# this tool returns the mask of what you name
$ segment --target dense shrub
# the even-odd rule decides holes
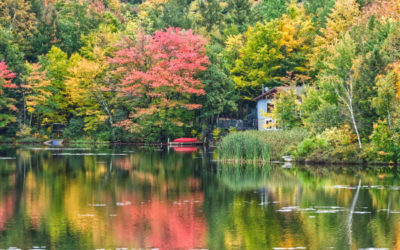
[[[84,136],[84,130],[85,124],[83,119],[79,117],[75,117],[71,119],[70,120],[68,126],[64,129],[63,133],[63,137],[69,139],[75,139],[80,138]]]
[[[373,127],[373,131],[370,137],[371,141],[364,149],[361,155],[364,159],[370,162],[380,162],[393,163],[397,162],[400,157],[400,134],[395,132],[395,130],[390,128],[387,121],[378,121],[378,123],[375,123]]]
[[[301,160],[319,162],[331,162],[335,163],[340,162],[360,162],[359,154],[359,150],[356,136],[348,124],[340,127],[335,127],[327,129],[319,135],[304,139],[292,153],[296,160],[303,161]]]
[[[306,157],[310,155],[316,151],[317,149],[322,150],[320,149],[324,149],[327,147],[327,143],[324,139],[315,137],[313,138],[307,138],[302,141],[298,146],[296,152],[295,150],[294,155],[297,159]]]
[[[19,129],[16,133],[16,142],[21,143],[39,143],[48,139],[48,136],[47,136],[45,131],[37,131],[35,130],[31,127],[25,124],[21,124],[19,127]]]
[[[16,133],[16,137],[19,138],[23,138],[28,137],[32,135],[32,128],[27,125],[23,124],[22,123],[19,127],[19,129]]]

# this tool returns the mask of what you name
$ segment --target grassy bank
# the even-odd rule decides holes
[[[303,129],[292,129],[294,130],[271,131],[252,131],[236,132],[228,134],[218,145],[218,156],[221,161],[238,162],[268,162],[272,160],[280,160],[282,156],[290,154],[291,150],[295,149],[302,140],[308,136],[308,132]]]
[[[355,135],[350,126],[344,125],[345,126],[329,128],[318,134],[312,134],[303,129],[298,129],[275,131],[255,131],[235,132],[228,135],[218,144],[218,157],[220,161],[250,163],[265,163],[271,161],[282,160],[282,156],[287,155],[293,156],[294,162],[320,164],[361,164],[376,165],[389,164],[398,165],[400,161],[400,137],[394,135],[389,138],[385,138],[382,134],[387,135],[386,131],[380,132],[374,132],[369,141],[364,141],[362,149],[360,148]]]
[[[228,134],[218,145],[218,154],[220,159],[225,161],[238,162],[265,162],[270,161],[271,149],[270,144],[265,143],[265,142],[257,133],[250,131],[244,132],[236,132]]]

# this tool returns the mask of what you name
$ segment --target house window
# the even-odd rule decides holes
[[[266,130],[275,130],[280,129],[280,125],[278,120],[272,119],[265,119],[265,124],[264,126]]]
[[[272,103],[267,103],[267,113],[272,113],[273,107],[274,109],[274,104]]]
[[[265,127],[267,130],[271,129],[275,129],[276,127],[276,125],[275,120],[271,119],[266,119],[265,122]]]

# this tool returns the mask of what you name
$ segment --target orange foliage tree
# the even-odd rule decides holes
[[[48,112],[48,108],[47,108],[49,97],[52,96],[51,87],[51,82],[46,75],[46,72],[40,64],[36,63],[27,65],[31,71],[26,80],[26,84],[22,85],[23,90],[26,97],[25,99],[26,103],[26,109],[30,115],[30,123],[31,125],[33,115],[35,112],[38,116],[44,113]]]

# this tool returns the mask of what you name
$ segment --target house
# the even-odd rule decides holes
[[[219,117],[217,120],[216,125],[219,129],[227,130],[231,128],[235,128],[237,130],[252,130],[257,129],[258,125],[257,124],[257,110],[254,102],[249,102],[247,103],[246,103],[244,108],[244,112],[240,113],[238,117],[234,118]]]
[[[257,125],[259,131],[268,130],[278,130],[280,129],[279,125],[276,120],[271,117],[272,110],[274,105],[274,98],[278,91],[285,91],[291,88],[295,88],[298,96],[302,93],[304,87],[293,87],[281,86],[270,89],[266,88],[265,89],[262,94],[253,99],[257,104]]]

